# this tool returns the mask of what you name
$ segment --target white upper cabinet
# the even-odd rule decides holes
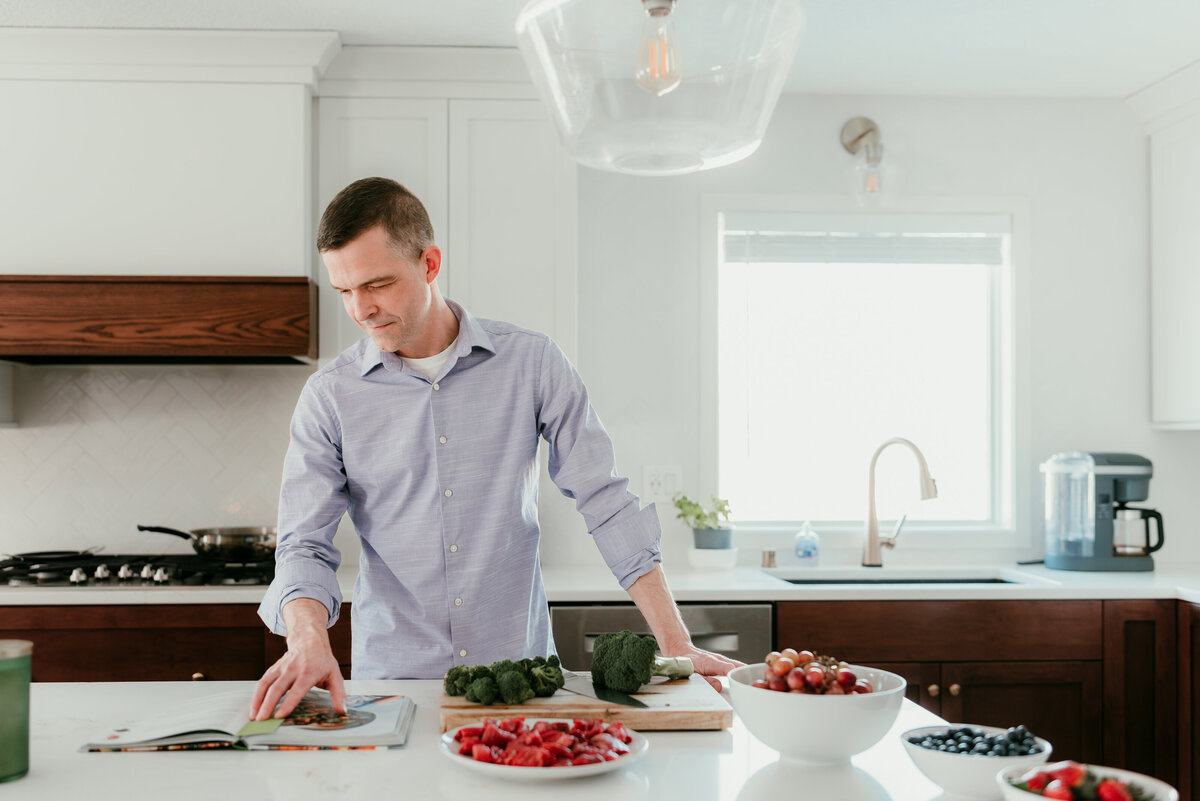
[[[1200,114],[1176,123],[1151,135],[1151,319],[1152,421],[1157,427],[1200,428],[1200,313],[1200,206]]]
[[[1130,104],[1143,118],[1149,138],[1150,180],[1150,313],[1151,423],[1159,429],[1200,429],[1200,291],[1200,195],[1195,188],[1200,185],[1200,67],[1190,67],[1130,98]]]
[[[212,275],[292,276],[309,274],[312,143],[312,90],[317,76],[341,45],[335,33],[294,33],[9,29],[0,32],[0,108],[4,108],[0,158],[0,238],[0,272],[41,274]]]

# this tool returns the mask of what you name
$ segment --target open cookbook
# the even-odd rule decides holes
[[[416,705],[408,696],[347,695],[345,715],[334,712],[328,691],[313,688],[286,719],[248,721],[249,696],[245,690],[217,694],[195,699],[150,718],[116,728],[92,742],[87,743],[79,750],[100,752],[232,748],[251,750],[316,750],[396,748],[405,745]]]

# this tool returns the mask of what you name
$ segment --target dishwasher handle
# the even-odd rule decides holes
[[[711,631],[707,632],[691,632],[691,638],[693,645],[700,649],[717,652],[730,652],[737,651],[739,646],[739,636],[737,632],[727,631]],[[595,640],[602,632],[584,634],[584,651],[589,654],[593,653]],[[643,636],[654,636],[647,632],[634,632]]]

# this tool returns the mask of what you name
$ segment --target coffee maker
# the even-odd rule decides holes
[[[1164,540],[1162,517],[1156,510],[1129,506],[1131,502],[1147,500],[1153,470],[1150,460],[1134,454],[1069,451],[1054,455],[1039,467],[1045,478],[1045,566],[1054,569],[1090,571],[1153,571],[1151,553],[1161,548]],[[1152,544],[1149,537],[1150,521],[1154,521],[1157,537]]]

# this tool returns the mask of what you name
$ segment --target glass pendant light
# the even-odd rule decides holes
[[[516,25],[518,44],[540,97],[549,110],[565,148],[576,161],[595,168],[641,175],[677,175],[733,163],[751,154],[758,147],[788,75],[804,22],[798,0],[532,0],[519,14]]]

